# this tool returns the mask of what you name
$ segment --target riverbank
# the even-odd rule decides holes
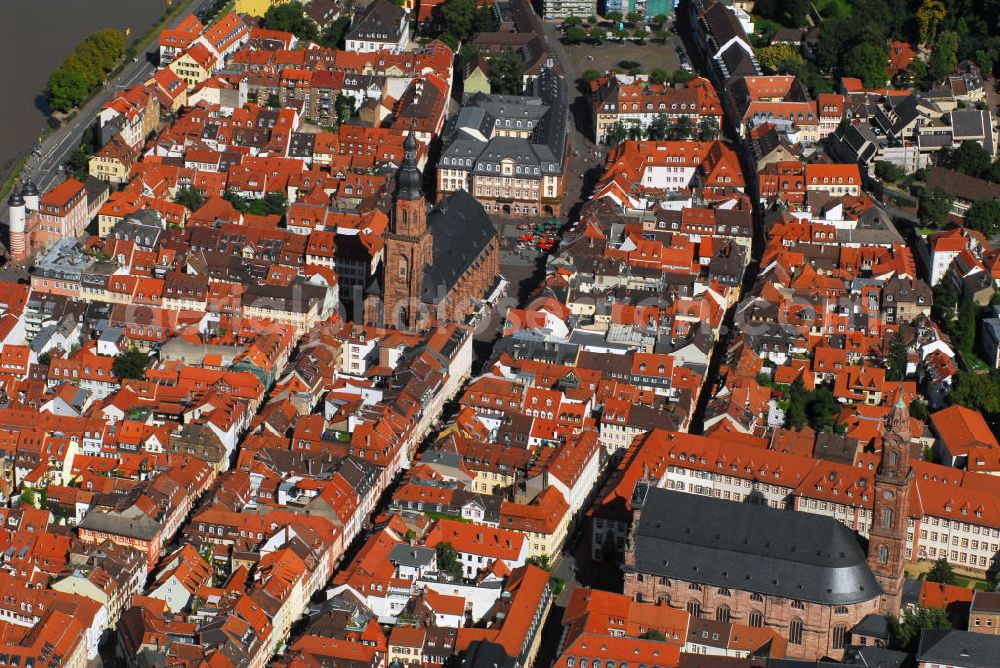
[[[7,192],[12,179],[24,166],[32,147],[49,133],[45,100],[45,88],[49,75],[76,46],[89,35],[101,29],[111,27],[122,31],[131,30],[132,35],[145,37],[157,23],[167,7],[165,0],[33,0],[29,2],[0,2],[0,59],[9,65],[5,92],[4,123],[0,124],[0,174]]]

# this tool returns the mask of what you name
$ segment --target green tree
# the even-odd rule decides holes
[[[246,211],[251,214],[264,216],[271,215],[284,215],[287,210],[288,202],[284,195],[274,192],[265,194],[262,198],[251,201]]]
[[[888,366],[887,379],[891,381],[901,381],[905,379],[907,366],[907,349],[901,331],[897,330],[890,341],[890,345],[888,359]]]
[[[808,422],[806,411],[806,407],[808,402],[808,395],[800,378],[796,378],[791,385],[787,394],[789,402],[785,412],[786,422],[786,427],[793,428],[799,431],[806,426]]]
[[[605,144],[609,146],[615,146],[624,142],[628,137],[628,131],[624,125],[620,122],[616,122],[606,133]]]
[[[93,43],[103,56],[104,60],[109,70],[123,57],[126,47],[126,43],[124,35],[119,29],[108,28],[96,32],[88,39]]]
[[[607,19],[613,23],[617,24],[623,20],[624,16],[621,12],[613,11],[607,14]]]
[[[948,166],[967,175],[979,178],[988,178],[992,164],[992,156],[977,142],[966,140],[948,156],[946,161]]]
[[[463,72],[468,65],[475,60],[479,53],[478,49],[470,42],[466,42],[461,47],[456,57],[455,68],[454,68],[456,72]]]
[[[475,0],[447,0],[441,8],[441,26],[444,33],[452,35],[459,41],[463,42],[472,34],[476,20],[476,5]]]
[[[660,141],[667,139],[671,126],[670,118],[665,114],[658,114],[651,122],[646,131],[646,135],[649,140]]]
[[[61,67],[53,71],[49,78],[47,88],[47,99],[50,108],[56,111],[67,112],[78,106],[86,96],[90,88],[87,79],[79,72]]]
[[[943,278],[932,288],[932,314],[935,321],[942,323],[950,320],[958,303],[958,294],[956,289],[950,280]]]
[[[635,24],[636,23],[640,23],[643,19],[643,15],[639,12],[629,12],[625,18],[627,22]]]
[[[990,49],[977,49],[975,56],[975,62],[980,68],[982,73],[987,75],[993,71],[996,61],[997,52]]]
[[[174,197],[175,202],[183,205],[191,211],[196,211],[204,204],[205,200],[204,196],[196,189],[190,186],[184,186],[178,189]]]
[[[586,70],[582,75],[583,80],[587,82],[593,81],[601,77],[602,75],[601,73],[595,70]]]
[[[694,78],[694,75],[690,72],[682,68],[678,68],[673,74],[671,78],[673,83],[676,85],[686,84]]]
[[[840,410],[840,405],[829,388],[820,387],[813,391],[806,391],[800,378],[797,378],[789,387],[787,394],[788,400],[788,405],[785,411],[786,421],[786,427],[800,430],[807,424],[817,431],[836,432],[842,430],[836,419]]]
[[[27,506],[36,507],[36,495],[32,487],[24,486],[19,497],[19,504],[22,506]]]
[[[964,299],[960,301],[958,317],[955,322],[953,334],[959,349],[966,355],[972,355],[974,351],[976,331],[976,326],[978,307],[971,299]]]
[[[927,88],[926,82],[928,81],[928,67],[926,62],[920,58],[915,58],[906,69],[906,73],[910,82],[922,88]]]
[[[655,84],[666,84],[669,80],[669,75],[666,71],[661,68],[654,68],[650,74],[650,81]]]
[[[921,221],[926,225],[938,227],[943,226],[947,221],[952,205],[952,197],[948,192],[940,188],[923,188],[918,197],[918,214]]]
[[[525,561],[546,571],[551,571],[551,566],[550,557],[544,554],[543,555],[530,557]]]
[[[318,26],[305,12],[304,5],[298,0],[293,0],[282,4],[271,6],[265,13],[263,19],[263,26],[268,29],[289,32],[293,34],[301,40],[312,41],[318,37]]]
[[[965,217],[965,225],[970,228],[981,232],[988,237],[994,236],[1000,229],[1000,200],[993,198],[976,201],[970,208]]]
[[[930,420],[930,415],[927,403],[921,400],[915,399],[909,404],[909,410],[911,417],[918,419],[926,423]]]
[[[270,108],[281,108],[281,103],[279,95],[276,93],[270,93],[264,105]]]
[[[39,355],[37,359],[37,364],[44,366],[49,366],[51,359],[51,351],[46,351]]]
[[[659,14],[655,16],[650,20],[651,24],[658,29],[662,28],[669,21],[669,17],[664,14]]]
[[[928,63],[927,74],[932,83],[939,83],[956,69],[958,61],[958,34],[953,31],[945,31],[939,35]]]
[[[795,48],[787,44],[777,44],[757,49],[756,54],[758,60],[765,69],[773,73],[781,71],[790,66],[786,63],[794,64],[803,62],[803,58]]]
[[[904,612],[901,621],[891,620],[891,635],[894,640],[893,644],[902,651],[910,652],[916,649],[916,645],[923,629],[944,629],[952,628],[945,610],[936,608],[920,608],[914,610],[908,607]]]
[[[588,38],[588,34],[587,30],[579,26],[573,26],[565,31],[565,41],[569,44],[579,44],[583,42]]]
[[[473,22],[473,32],[492,32],[496,30],[497,26],[491,4],[485,3],[475,11]]]
[[[319,41],[319,44],[328,48],[341,49],[345,46],[345,36],[350,26],[351,18],[345,13],[340,16],[331,24],[325,29]]]
[[[887,78],[886,72],[887,54],[885,46],[873,43],[866,42],[857,45],[848,52],[844,64],[844,69],[846,74],[860,78],[866,88],[877,88],[885,85]]]
[[[809,0],[759,0],[755,3],[754,12],[758,15],[789,27],[805,27],[809,10]]]
[[[104,77],[104,71],[92,61],[85,59],[74,53],[66,57],[63,61],[60,67],[67,70],[80,74],[87,83],[88,88],[92,88],[101,82]]]
[[[633,31],[632,36],[638,45],[644,45],[646,38],[649,34],[642,28],[637,28]]]
[[[972,372],[958,371],[954,378],[951,391],[948,396],[949,403],[961,405],[974,410],[986,413],[1000,413],[1000,394],[997,387],[997,380],[993,374],[984,374]]]
[[[589,35],[590,41],[597,45],[601,45],[605,42],[607,35],[607,31],[599,27],[595,27],[590,30]]]
[[[627,30],[618,26],[612,27],[611,33],[613,38],[620,42],[628,38],[629,34]]]
[[[698,140],[703,141],[713,140],[718,138],[720,133],[719,123],[714,117],[706,116],[699,121],[697,128],[697,136]]]
[[[523,64],[521,56],[509,49],[499,55],[489,59],[489,80],[491,92],[495,94],[522,95],[524,91],[523,78]]]
[[[89,171],[89,161],[92,156],[92,152],[86,144],[81,144],[71,155],[67,163],[68,171],[73,175],[81,178],[86,176]]]
[[[666,138],[672,140],[685,140],[690,138],[694,129],[693,123],[688,116],[681,116],[671,123],[666,133]]]
[[[574,27],[580,26],[582,23],[582,19],[576,16],[571,15],[567,17],[563,20],[563,24],[564,28],[568,29]]]
[[[652,628],[649,629],[643,634],[640,637],[647,640],[659,641],[662,642],[666,640],[665,634],[659,629]]]
[[[855,23],[848,16],[825,21],[815,48],[815,56],[817,65],[821,70],[832,72],[841,64],[846,46],[854,43],[857,29]]]
[[[955,584],[955,578],[952,566],[943,556],[933,563],[933,565],[926,575],[925,581],[944,584]]]
[[[249,204],[245,198],[235,190],[227,190],[222,193],[222,198],[230,203],[236,211],[245,212],[249,209]]]
[[[445,541],[437,544],[436,549],[436,553],[439,570],[450,575],[456,580],[461,580],[464,574],[462,565],[459,559],[457,550],[453,547],[451,543]]]
[[[134,347],[130,347],[120,353],[114,357],[112,368],[115,375],[118,379],[140,379],[144,377],[146,368],[149,362],[149,355],[143,352]]]
[[[340,124],[347,123],[355,114],[355,110],[354,99],[350,96],[338,93],[335,103],[335,108],[338,120]]]
[[[919,41],[923,44],[929,44],[933,42],[936,34],[937,28],[947,15],[947,10],[942,0],[923,0],[920,7],[916,10],[915,15],[919,28]]]
[[[885,160],[880,160],[875,163],[875,176],[885,181],[895,183],[899,182],[907,176],[902,169],[893,163]]]
[[[807,410],[810,426],[817,431],[837,432],[837,416],[840,409],[840,405],[831,391],[825,387],[821,387],[811,393],[811,395]]]
[[[104,75],[114,67],[115,61],[109,58],[109,54],[101,50],[97,43],[89,38],[79,44],[74,54],[82,61],[90,66],[97,73],[99,79],[103,79]]]

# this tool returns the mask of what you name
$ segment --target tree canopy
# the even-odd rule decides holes
[[[491,92],[497,94],[520,95],[524,93],[523,74],[523,64],[521,56],[509,49],[499,55],[489,59],[489,80]]]
[[[301,40],[314,41],[318,36],[318,26],[305,12],[303,4],[298,0],[293,0],[282,4],[272,6],[265,12],[262,23],[264,28],[292,33]]]
[[[149,355],[134,347],[130,347],[116,355],[113,360],[112,369],[116,377],[120,379],[140,379],[144,377],[146,367],[149,362]]]
[[[891,381],[900,381],[904,380],[906,376],[907,360],[907,351],[901,331],[897,330],[890,341],[890,347],[889,351],[887,379]]]
[[[807,425],[817,431],[826,431],[835,432],[841,429],[837,422],[840,406],[830,389],[821,386],[812,391],[806,390],[801,380],[797,378],[789,388],[788,397],[788,406],[786,410],[786,426],[800,430]]]
[[[782,43],[760,48],[756,50],[756,56],[761,65],[767,70],[772,73],[783,73],[789,69],[803,62],[803,58],[795,48],[788,44]]]
[[[456,580],[461,580],[464,574],[462,565],[459,559],[457,550],[453,547],[451,543],[445,541],[437,544],[436,549],[438,568],[445,573],[450,575]]]
[[[948,619],[946,611],[942,609],[932,608],[921,608],[912,609],[907,606],[900,621],[891,618],[893,644],[900,650],[909,652],[915,649],[923,629],[942,629],[951,628],[951,624]]]
[[[565,39],[568,44],[578,44],[583,42],[588,39],[589,32],[581,26],[574,26],[565,31]]]
[[[487,5],[477,8],[475,0],[448,0],[440,8],[440,19],[438,23],[439,35],[445,43],[452,42],[456,44],[464,42],[475,32],[492,32],[495,27],[494,19],[491,7]]]
[[[926,574],[925,581],[943,584],[955,584],[955,577],[952,567],[946,558],[940,557]]]
[[[191,211],[195,211],[201,207],[205,201],[204,196],[196,189],[190,186],[183,186],[177,190],[174,199],[176,203],[181,204]]]
[[[108,28],[94,33],[81,42],[74,53],[66,57],[57,69],[49,75],[47,90],[47,100],[50,108],[56,111],[67,112],[80,105],[86,98],[91,89],[100,84],[115,67],[125,52],[125,37],[120,31]]]
[[[317,40],[320,45],[330,48],[341,49],[345,46],[345,37],[351,23],[351,17],[346,15],[341,15],[331,24],[325,29],[319,39]]]
[[[995,414],[1000,412],[1000,379],[995,371],[988,373],[981,373],[969,372],[959,370],[955,376],[948,398],[949,403],[961,405],[976,411]]]
[[[995,235],[1000,228],[1000,200],[993,198],[976,201],[970,208],[966,214],[965,219],[965,226],[981,232],[988,237]]]
[[[942,156],[942,162],[948,167],[964,174],[978,178],[989,178],[992,165],[992,159],[989,153],[977,142],[967,140],[962,142],[958,148],[953,151]]]
[[[942,226],[947,222],[952,203],[952,197],[945,190],[938,188],[924,188],[918,196],[918,214],[921,220],[925,225]]]

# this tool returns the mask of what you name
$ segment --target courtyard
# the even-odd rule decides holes
[[[571,71],[582,73],[592,70],[602,73],[612,69],[623,71],[628,70],[620,64],[626,62],[638,63],[638,67],[643,74],[649,74],[654,68],[659,68],[670,74],[680,68],[680,61],[675,49],[681,42],[676,35],[671,34],[666,43],[647,41],[643,45],[639,45],[630,40],[619,42],[608,41],[599,46],[585,43],[576,45],[562,45],[567,58],[571,61]]]

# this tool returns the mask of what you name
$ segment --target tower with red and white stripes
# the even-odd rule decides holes
[[[26,223],[26,203],[19,188],[15,187],[8,200],[9,214],[9,250],[12,260],[17,261],[24,260],[28,256],[25,227]]]

